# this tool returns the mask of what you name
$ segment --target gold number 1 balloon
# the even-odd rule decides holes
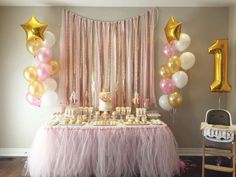
[[[210,90],[213,92],[229,92],[231,91],[231,87],[229,83],[228,82],[228,59],[228,40],[226,39],[222,39],[224,40],[216,40],[208,49],[208,53],[213,54],[214,56],[214,80],[211,84],[210,86]]]

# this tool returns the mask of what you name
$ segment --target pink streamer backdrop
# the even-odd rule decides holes
[[[94,175],[97,177],[133,177],[134,175],[139,173],[141,177],[172,177],[179,173],[179,159],[176,150],[176,142],[172,133],[166,125],[151,125],[147,126],[123,127],[44,127],[40,128],[36,136],[25,167],[32,177],[90,177]]]
[[[112,102],[113,108],[116,106],[131,106],[131,100],[135,92],[139,93],[143,99],[149,100],[152,106],[156,105],[154,77],[155,72],[154,67],[154,48],[155,23],[157,16],[157,9],[152,9],[143,14],[126,20],[110,22],[94,20],[83,17],[68,10],[64,10],[62,17],[61,40],[61,62],[62,66],[59,83],[59,91],[61,98],[64,103],[68,103],[68,99],[72,91],[76,91],[79,101],[79,105],[84,106],[93,106],[98,107],[99,93],[103,88],[110,89],[112,96]]]

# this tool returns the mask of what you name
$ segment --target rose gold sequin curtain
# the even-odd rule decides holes
[[[59,83],[59,94],[63,103],[68,103],[68,99],[71,93],[75,90],[78,100],[79,106],[98,106],[99,96],[99,92],[104,88],[109,89],[112,95],[112,103],[113,107],[118,106],[131,106],[134,93],[138,92],[141,97],[141,104],[143,104],[143,100],[148,99],[150,105],[156,105],[154,77],[155,77],[154,52],[155,47],[154,42],[155,28],[157,13],[157,9],[152,9],[143,14],[126,20],[110,22],[88,19],[72,12],[68,10],[63,10],[60,47],[61,59],[61,69]]]

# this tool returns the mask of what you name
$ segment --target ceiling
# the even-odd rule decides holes
[[[214,6],[219,7],[230,6],[234,4],[236,4],[236,0],[0,0],[0,6],[77,6],[98,7],[154,7],[152,6],[159,7],[189,7],[205,7]]]

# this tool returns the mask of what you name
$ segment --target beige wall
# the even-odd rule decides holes
[[[0,7],[0,81],[1,85],[0,90],[0,148],[26,148],[30,147],[34,136],[39,126],[46,121],[54,110],[46,110],[35,108],[27,104],[24,97],[27,90],[27,84],[24,80],[22,74],[23,69],[27,66],[36,63],[31,55],[26,51],[25,44],[25,36],[24,32],[19,26],[19,24],[26,22],[31,15],[35,15],[41,21],[49,24],[48,29],[55,33],[58,40],[60,27],[61,7],[55,7]],[[165,41],[163,30],[169,16],[173,15],[179,20],[183,22],[182,31],[188,33],[192,39],[192,43],[188,50],[194,53],[197,59],[194,67],[188,72],[189,78],[188,86],[183,89],[184,100],[183,104],[177,111],[175,118],[175,127],[174,132],[180,147],[185,147],[192,148],[201,146],[200,141],[200,133],[199,128],[200,122],[204,120],[204,115],[207,109],[217,107],[217,95],[210,93],[208,88],[213,76],[213,57],[207,53],[207,49],[215,38],[226,38],[228,34],[228,8],[167,8],[163,7],[159,9],[158,35],[157,44],[158,42],[156,65],[158,71],[158,66],[166,62],[161,52],[161,47]],[[80,14],[89,17],[99,19],[110,20],[126,18],[143,12],[148,8],[89,8],[81,7],[72,9]],[[168,113],[164,112],[158,107],[165,121],[170,125],[172,121]],[[226,105],[226,99],[222,98],[222,104]],[[157,97],[161,95],[157,86]],[[58,51],[56,47],[54,55],[58,55]]]
[[[208,54],[207,49],[212,44],[215,39],[227,38],[228,32],[228,8],[160,8],[160,26],[162,29],[170,15],[174,15],[178,19],[183,22],[182,27],[182,31],[190,35],[192,40],[191,44],[188,50],[194,53],[196,57],[196,65],[188,71],[189,81],[187,86],[182,89],[183,97],[184,100],[182,106],[178,108],[175,117],[175,127],[174,132],[180,147],[185,147],[192,148],[201,147],[201,139],[199,128],[200,122],[204,120],[205,113],[209,108],[218,108],[218,99],[217,94],[211,93],[209,89],[209,86],[213,79],[213,65],[214,63],[213,56]],[[171,125],[171,118],[168,114],[161,111],[169,125]],[[159,64],[161,64],[164,60],[159,51]],[[225,95],[222,95],[222,107],[225,107]]]
[[[229,95],[227,101],[227,106],[231,113],[234,121],[233,123],[236,123],[236,118],[235,120],[236,112],[235,106],[236,102],[236,99],[235,101],[236,95],[236,87],[235,89],[236,83],[236,70],[235,72],[236,66],[235,68],[236,63],[235,59],[236,59],[236,22],[236,5],[229,7],[229,37],[230,51],[229,55],[230,61],[229,65],[230,73],[229,77],[231,82],[230,82],[232,87],[232,91]]]
[[[24,79],[22,74],[25,67],[31,65],[36,65],[35,59],[26,51],[25,42],[25,33],[19,25],[27,21],[31,15],[35,15],[43,22],[47,22],[49,25],[49,29],[55,33],[58,39],[59,32],[60,16],[60,10],[57,8],[32,8],[28,7],[24,8],[12,7],[0,7],[0,85],[1,83],[0,90],[0,148],[28,148],[31,144],[36,131],[40,125],[47,120],[50,116],[48,116],[52,110],[41,110],[30,105],[25,100],[25,95],[27,91],[27,83]]]

